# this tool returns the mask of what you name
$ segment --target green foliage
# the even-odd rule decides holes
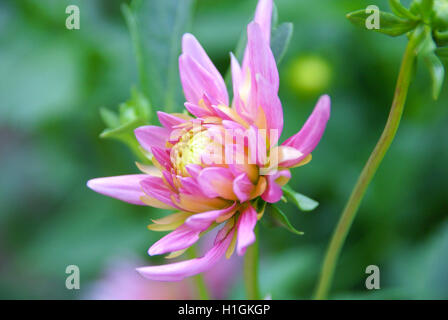
[[[318,202],[306,196],[295,191],[290,187],[286,185],[282,187],[282,189],[286,197],[293,203],[301,210],[304,211],[311,211],[315,209],[319,204]]]
[[[271,41],[271,48],[278,65],[284,56],[288,47],[292,36],[293,30],[293,23],[283,23],[272,30]]]
[[[389,0],[389,4],[393,13],[397,16],[406,19],[417,20],[418,18],[417,16],[412,13],[406,8],[401,4],[400,0]]]
[[[400,18],[390,13],[384,12],[380,12],[379,18],[380,22],[380,28],[378,29],[373,28],[371,30],[391,36],[398,36],[403,34],[415,28],[417,22],[413,20],[405,19]],[[347,14],[347,18],[355,25],[359,27],[365,28],[367,31],[366,25],[366,21],[372,13],[366,13],[366,10],[362,9]]]
[[[152,105],[170,112],[180,109],[183,104],[178,69],[178,58],[181,48],[181,38],[190,25],[194,0],[169,0],[161,1],[153,0],[149,1],[133,0],[130,7],[123,5],[123,12],[131,34],[138,64],[138,70],[140,77],[140,85],[143,91],[150,100]]]
[[[143,151],[139,146],[134,134],[135,129],[150,122],[151,107],[145,96],[134,87],[131,91],[131,98],[127,101],[119,105],[119,111],[117,113],[105,108],[100,108],[100,114],[107,127],[100,135],[101,138],[109,138],[118,140],[123,142],[131,148],[141,160],[147,162],[148,160]]]
[[[381,12],[379,17],[380,23],[380,28],[372,30],[391,36],[398,36],[418,28],[424,28],[424,37],[421,38],[417,53],[422,57],[430,73],[432,86],[432,96],[435,101],[439,97],[443,84],[445,73],[444,67],[436,52],[437,46],[441,46],[446,45],[448,37],[447,31],[445,29],[448,24],[448,3],[444,0],[414,0],[409,10],[403,6],[399,0],[390,0],[389,3],[393,13]],[[363,9],[347,14],[348,19],[357,26],[364,27],[367,19],[370,16]]]
[[[288,218],[283,211],[273,204],[271,204],[266,207],[267,213],[267,218],[271,221],[267,223],[269,223],[274,226],[280,226],[293,233],[299,235],[303,235],[304,233],[303,232],[296,229],[290,222]]]

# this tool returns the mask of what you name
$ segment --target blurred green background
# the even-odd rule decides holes
[[[101,278],[111,258],[130,252],[148,263],[160,263],[160,259],[147,257],[146,250],[161,235],[145,229],[151,218],[163,216],[163,211],[146,207],[133,206],[95,193],[85,186],[89,178],[137,172],[134,155],[120,142],[98,138],[105,126],[100,117],[100,106],[116,110],[118,105],[128,99],[131,86],[138,84],[137,65],[130,36],[118,0],[3,1],[0,8],[0,299],[75,299],[85,297],[90,284]],[[261,228],[261,286],[264,294],[271,294],[273,299],[307,299],[311,297],[326,247],[338,218],[361,169],[383,128],[389,110],[402,52],[406,44],[406,37],[392,38],[356,28],[346,20],[345,13],[374,4],[383,10],[388,9],[387,1],[319,0],[276,0],[280,22],[294,22],[294,34],[288,51],[279,67],[281,79],[280,94],[285,114],[284,138],[298,131],[310,113],[320,94],[329,93],[332,99],[332,114],[326,132],[309,165],[294,170],[291,185],[298,191],[318,200],[321,204],[314,212],[304,213],[287,204],[283,205],[293,224],[306,233],[300,237],[281,229]],[[411,86],[401,126],[392,146],[369,189],[346,243],[336,273],[331,298],[389,299],[394,298],[448,298],[448,91],[445,84],[439,101],[431,100],[430,76],[420,64]],[[229,52],[233,51],[255,8],[256,0],[197,0],[188,29],[195,34],[219,69],[224,73],[229,65]],[[81,290],[65,289],[65,267],[72,264],[79,265],[81,272]],[[166,31],[165,17],[159,12],[147,17],[148,36],[156,37]],[[78,4],[81,14],[81,30],[67,30],[65,9],[68,4]],[[365,290],[366,266],[378,265],[381,271],[381,290]],[[244,298],[244,290],[236,280],[229,298]],[[160,111],[164,106],[157,100],[152,107]],[[176,101],[172,108],[180,111],[183,105]]]

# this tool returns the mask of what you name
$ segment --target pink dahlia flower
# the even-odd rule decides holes
[[[247,27],[247,44],[242,65],[231,54],[231,68],[233,84],[233,102],[229,105],[229,98],[223,78],[193,35],[185,34],[182,41],[182,53],[179,59],[180,76],[186,99],[185,107],[191,115],[157,112],[161,126],[143,126],[135,130],[136,137],[141,146],[152,155],[153,166],[138,165],[143,174],[92,179],[87,185],[97,192],[134,204],[173,210],[178,212],[153,222],[148,229],[160,231],[172,231],[150,247],[149,254],[156,255],[170,253],[170,257],[178,256],[198,241],[202,234],[213,228],[222,225],[210,250],[200,258],[165,265],[144,267],[137,269],[145,278],[163,281],[177,281],[207,270],[224,255],[231,256],[236,248],[237,255],[243,255],[247,247],[255,241],[254,227],[262,216],[265,202],[274,203],[282,198],[282,187],[291,177],[290,168],[305,164],[311,160],[311,153],[321,139],[330,115],[330,98],[325,95],[320,98],[314,110],[300,131],[279,145],[278,141],[283,127],[283,110],[278,96],[279,76],[275,60],[270,47],[272,0],[259,0],[254,19]]]

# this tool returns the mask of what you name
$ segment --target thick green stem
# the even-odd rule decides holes
[[[421,28],[417,28],[411,36],[404,54],[397,82],[393,101],[388,119],[385,127],[381,136],[363,169],[345,207],[335,230],[328,248],[322,268],[319,282],[315,294],[315,299],[326,299],[328,294],[339,255],[348,233],[367,188],[393,140],[397,131],[403,111],[409,86],[411,81],[416,55],[416,48],[420,41]]]
[[[259,259],[258,236],[258,226],[256,226],[254,231],[256,236],[256,241],[252,245],[248,247],[246,252],[244,256],[244,278],[246,290],[247,299],[254,300],[259,300],[260,298],[258,279],[258,268],[259,264],[258,263]]]
[[[210,298],[209,292],[203,276],[202,274],[198,274],[193,277],[197,290],[199,300],[209,300]],[[188,252],[189,257],[193,259],[198,257],[197,256],[197,252],[196,248],[193,246],[187,250]]]

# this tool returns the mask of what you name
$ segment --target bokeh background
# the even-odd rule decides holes
[[[145,229],[150,219],[165,214],[160,210],[129,205],[94,193],[85,186],[89,178],[137,172],[134,154],[121,142],[98,138],[105,126],[100,117],[100,106],[116,110],[119,104],[128,99],[131,86],[138,85],[137,65],[130,36],[118,0],[52,0],[4,1],[0,1],[0,299],[71,299],[103,297],[123,297],[158,298],[194,297],[194,292],[179,296],[180,287],[163,287],[142,278],[135,279],[134,268],[143,264],[161,263],[163,259],[147,257],[146,250],[161,235]],[[275,299],[307,299],[311,297],[330,236],[349,194],[385,123],[406,38],[391,38],[356,28],[344,17],[346,13],[373,4],[388,10],[387,1],[337,0],[276,0],[279,21],[294,22],[294,32],[289,49],[279,67],[281,78],[280,94],[285,114],[285,137],[298,131],[311,111],[319,95],[328,92],[332,99],[332,115],[325,134],[309,165],[295,170],[291,183],[294,189],[319,201],[321,205],[313,212],[305,213],[288,204],[283,206],[292,223],[306,234],[300,237],[279,228],[261,227],[261,289]],[[337,269],[331,297],[363,299],[448,298],[448,91],[445,84],[439,101],[431,100],[430,76],[420,64],[410,90],[401,126],[394,142],[367,193],[346,243]],[[256,5],[256,0],[197,0],[187,29],[194,33],[222,73],[229,67],[229,52],[233,51]],[[245,298],[237,261],[222,272],[217,272],[208,283],[216,289],[232,284],[220,297]],[[162,10],[147,15],[148,37],[163,35],[172,23]],[[381,290],[365,290],[366,266],[376,264],[381,269]],[[68,4],[77,4],[81,12],[81,30],[67,30],[65,9]],[[72,264],[79,266],[81,273],[81,290],[67,290],[65,268]],[[180,111],[183,104],[175,102],[173,108]],[[154,104],[155,111],[163,109],[163,104]],[[178,285],[191,287],[191,281]]]

